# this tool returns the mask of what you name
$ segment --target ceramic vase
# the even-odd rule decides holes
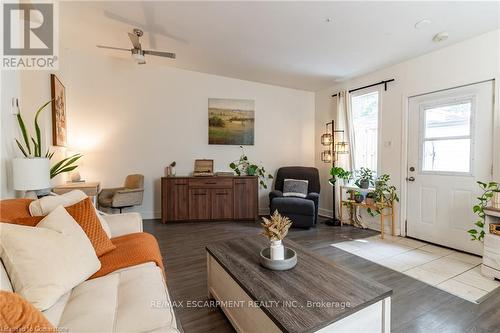
[[[270,259],[273,260],[284,260],[284,247],[281,240],[273,240],[271,241],[270,250]]]

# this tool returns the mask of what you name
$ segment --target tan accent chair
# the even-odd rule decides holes
[[[99,207],[115,209],[115,208],[119,209],[121,214],[123,208],[141,205],[143,200],[144,186],[144,176],[140,174],[133,174],[126,176],[124,187],[112,188],[106,188],[101,191],[98,198]]]

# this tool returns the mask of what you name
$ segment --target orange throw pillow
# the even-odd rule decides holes
[[[41,312],[19,295],[11,292],[0,291],[0,332],[57,332],[57,330],[45,317]]]
[[[102,227],[90,198],[87,198],[71,206],[66,207],[67,212],[73,217],[87,235],[91,242],[98,257],[102,256],[102,255],[115,249],[116,247],[107,235]]]

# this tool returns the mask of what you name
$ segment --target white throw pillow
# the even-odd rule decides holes
[[[29,209],[31,216],[43,216],[48,214],[53,211],[56,207],[60,206],[67,207],[75,204],[87,198],[87,195],[83,191],[79,190],[74,190],[60,195],[46,196],[41,198],[37,200],[32,201],[29,206]],[[96,213],[99,219],[101,225],[108,237],[111,238],[111,232],[110,228],[108,224],[96,208]]]
[[[100,269],[101,264],[90,241],[83,230],[62,206],[58,206],[47,216],[40,221],[36,227],[30,227],[12,224],[0,223],[0,255],[12,284],[14,291],[18,293],[41,311],[46,310],[56,303],[59,298],[76,286],[84,281]]]

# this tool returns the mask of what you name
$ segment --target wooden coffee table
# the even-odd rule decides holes
[[[363,278],[354,272],[327,259],[312,253],[290,240],[284,240],[285,246],[292,248],[298,253],[298,265],[289,271],[271,271],[259,265],[259,251],[269,244],[262,236],[256,236],[211,244],[206,247],[208,271],[208,288],[209,296],[214,298],[234,327],[239,332],[369,332],[390,332],[390,298],[392,290],[368,278]]]

